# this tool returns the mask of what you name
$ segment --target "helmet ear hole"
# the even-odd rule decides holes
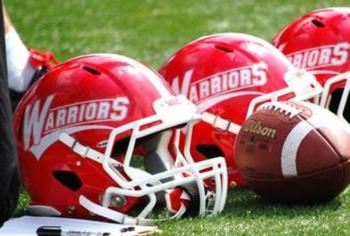
[[[206,157],[210,159],[211,158],[219,157],[223,157],[224,155],[223,151],[216,145],[210,144],[209,145],[205,144],[201,144],[196,146],[197,151],[199,152]]]
[[[316,19],[314,19],[311,21],[316,27],[320,28],[324,28],[325,26],[325,24],[320,21]]]
[[[74,173],[70,171],[55,171],[54,170],[53,175],[56,179],[56,180],[69,189],[73,191],[77,191],[82,185],[82,182],[78,176]]]

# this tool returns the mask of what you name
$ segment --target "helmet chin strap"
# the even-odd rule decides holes
[[[78,142],[78,140],[74,138],[70,135],[64,132],[60,134],[59,139],[59,140],[70,148],[72,149],[72,151],[84,158],[88,158],[97,162],[102,163],[103,163],[104,158],[104,154],[100,153],[95,150],[90,148],[87,146],[85,146]]]
[[[181,206],[177,212],[172,216],[167,218],[159,219],[149,219],[137,217],[132,217],[123,213],[104,207],[93,202],[89,200],[89,199],[82,195],[80,195],[79,199],[79,203],[90,212],[92,213],[122,224],[142,225],[146,226],[150,226],[154,225],[158,222],[169,220],[178,219],[182,216],[183,216],[186,211],[186,207],[185,207],[184,203],[181,203]]]
[[[101,164],[103,164],[105,158],[105,154],[99,152],[87,146],[82,145],[78,140],[74,138],[70,135],[64,132],[60,134],[59,139],[59,140],[67,146],[72,149],[73,152],[79,155],[83,158],[87,158],[97,162]],[[111,159],[112,163],[118,166],[122,166],[123,164],[113,159]]]

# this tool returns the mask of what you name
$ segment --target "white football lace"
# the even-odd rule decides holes
[[[272,102],[271,102],[267,103],[266,103],[260,106],[257,110],[273,110],[278,111],[282,114],[283,114],[287,116],[291,119],[295,117],[297,115],[302,112],[299,108],[295,106],[291,103]]]

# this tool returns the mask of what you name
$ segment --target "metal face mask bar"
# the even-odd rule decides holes
[[[350,89],[350,72],[346,72],[332,77],[326,81],[321,97],[319,105],[325,108],[328,108],[331,100],[332,95],[331,94],[331,89],[334,85],[343,83],[345,84],[340,100],[337,110],[335,111],[337,115],[341,119],[346,123],[349,124],[349,120],[348,120],[344,117],[346,105],[347,105]]]
[[[155,193],[192,183],[196,184],[199,194],[199,216],[208,213],[215,214],[223,210],[225,204],[227,191],[227,170],[224,158],[220,157],[196,163],[194,162],[190,153],[190,146],[193,124],[199,120],[201,116],[196,113],[196,107],[183,96],[179,96],[168,99],[159,99],[154,104],[155,115],[139,120],[117,128],[112,131],[109,138],[106,150],[104,154],[90,148],[82,145],[75,139],[66,133],[62,133],[59,139],[68,146],[76,153],[82,156],[93,160],[101,164],[104,171],[116,182],[116,186],[109,186],[104,193],[101,205],[93,202],[81,194],[79,201],[81,205],[91,212],[120,223],[139,224],[152,224],[155,220],[144,219],[153,209],[156,203],[156,198]],[[187,124],[187,134],[185,142],[184,155],[179,151],[179,131],[176,132],[174,143],[176,150],[175,164],[168,170],[152,175],[144,171],[138,170],[139,173],[143,171],[142,178],[137,178],[135,174],[135,168],[131,167],[130,163],[137,139],[176,127],[183,124]],[[132,217],[120,212],[110,209],[112,196],[148,197],[149,202],[136,218]],[[114,145],[118,135],[131,130],[130,141],[125,155],[123,164],[111,158],[112,150],[119,147]],[[204,180],[212,180],[215,184],[215,193],[213,194],[205,188]],[[186,210],[183,204],[179,211],[173,216],[168,219],[179,218],[184,214]],[[121,167],[128,176],[129,180],[124,177],[117,169]],[[162,151],[163,156],[168,154]],[[173,159],[169,153],[168,158]],[[147,128],[142,129],[140,128],[148,126]]]

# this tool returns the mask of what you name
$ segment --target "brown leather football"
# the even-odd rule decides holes
[[[299,102],[271,102],[263,105],[253,114],[244,123],[237,137],[235,149],[235,160],[241,174],[251,189],[264,198],[273,201],[295,203],[312,203],[330,200],[343,191],[350,182],[350,134],[349,127],[343,123],[336,115],[325,109],[309,103]]]

